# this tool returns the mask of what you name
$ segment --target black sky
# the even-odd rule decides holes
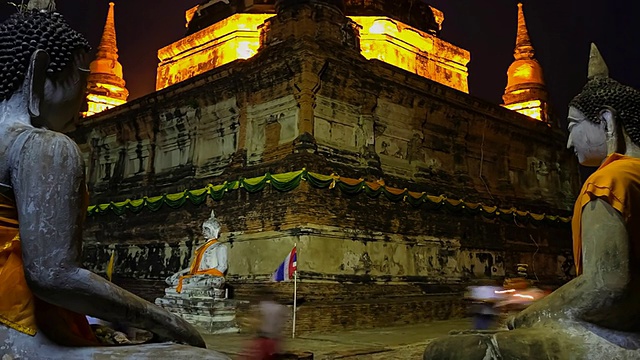
[[[550,0],[524,0],[525,12],[532,41],[544,70],[552,104],[558,116],[565,117],[567,103],[585,83],[589,44],[593,41],[597,43],[610,68],[611,76],[619,81],[640,89],[640,1]],[[512,60],[517,18],[516,0],[432,0],[428,3],[444,11],[445,17],[442,38],[471,52],[470,74],[469,81],[471,94],[494,103],[500,103],[506,82],[506,71]],[[184,12],[202,0],[116,0],[116,26],[120,58],[132,100],[154,91],[155,86],[156,51],[160,48],[182,37],[185,31]],[[94,48],[99,44],[109,0],[57,0],[58,8],[72,26],[86,35]],[[0,0],[0,16],[3,20],[13,10],[4,0]]]

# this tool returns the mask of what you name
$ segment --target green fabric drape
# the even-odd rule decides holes
[[[255,193],[263,190],[268,186],[282,192],[288,192],[297,188],[302,181],[307,181],[312,187],[322,189],[336,189],[348,195],[355,196],[363,193],[372,198],[383,197],[390,201],[395,202],[405,201],[414,206],[424,206],[429,210],[437,210],[441,209],[468,214],[480,214],[485,217],[498,218],[506,221],[537,222],[545,221],[567,223],[571,221],[571,217],[565,217],[543,214],[538,214],[514,208],[504,209],[479,203],[473,203],[462,200],[450,199],[443,195],[435,196],[386,186],[383,181],[369,182],[362,179],[343,178],[334,174],[328,175],[313,173],[304,169],[299,171],[277,174],[266,174],[262,176],[253,178],[245,178],[216,185],[209,184],[205,188],[152,197],[101,204],[89,206],[87,213],[91,216],[112,212],[117,215],[123,215],[128,211],[135,214],[146,208],[151,211],[158,211],[164,204],[174,209],[182,206],[188,201],[195,205],[199,205],[205,202],[208,197],[217,201],[221,200],[227,192],[242,188],[251,193]]]

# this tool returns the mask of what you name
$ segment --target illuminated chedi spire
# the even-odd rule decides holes
[[[541,121],[548,121],[548,95],[544,80],[542,67],[534,57],[535,52],[531,42],[527,28],[523,10],[523,6],[520,2],[518,5],[518,24],[515,50],[514,55],[515,60],[507,70],[508,80],[503,99],[505,107]]]
[[[90,74],[88,78],[87,104],[88,106],[87,112],[83,113],[84,116],[89,116],[125,103],[128,99],[129,93],[125,86],[123,75],[122,65],[118,61],[118,52],[116,40],[114,9],[115,4],[112,1],[109,5],[109,9],[102,37],[95,60],[90,65]]]

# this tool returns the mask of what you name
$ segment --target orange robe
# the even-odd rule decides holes
[[[14,200],[10,194],[0,194],[0,326],[4,325],[23,333],[33,336],[41,329],[55,341],[65,346],[96,345],[97,341],[85,317],[81,315],[57,306],[44,302],[33,295],[25,279],[20,240],[19,236],[18,215]]]
[[[626,225],[630,240],[631,256],[635,261],[640,261],[640,219],[632,220],[634,216],[639,218],[640,212],[640,159],[614,153],[608,157],[598,169],[587,180],[583,186],[574,207],[572,222],[573,245],[575,266],[578,275],[582,274],[582,223],[582,210],[586,204],[594,199],[599,198],[605,201],[620,213]]]
[[[222,277],[225,275],[218,270],[213,268],[212,269],[200,270],[199,269],[204,254],[208,248],[218,242],[217,239],[211,239],[197,249],[195,255],[194,259],[190,267],[188,274],[180,276],[178,284],[175,290],[180,294],[182,290],[183,280],[187,278],[191,277],[195,275],[205,275],[205,274],[218,277]]]

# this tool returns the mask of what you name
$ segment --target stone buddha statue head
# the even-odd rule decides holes
[[[0,104],[4,121],[8,118],[17,121],[60,131],[70,124],[77,115],[84,95],[85,83],[89,71],[86,67],[86,60],[90,47],[86,39],[68,25],[61,15],[51,11],[50,1],[40,5],[38,1],[31,1],[27,7],[23,7],[0,25],[0,91]]]
[[[580,164],[587,166],[599,166],[606,157],[615,152],[622,154],[628,153],[629,147],[640,146],[640,91],[634,89],[609,78],[608,69],[596,46],[592,44],[589,65],[589,80],[580,94],[575,97],[570,103],[569,114],[569,131],[568,148],[573,147]]]
[[[202,227],[202,232],[205,240],[218,239],[221,226],[219,222],[216,218],[213,209],[209,218],[203,222]]]

